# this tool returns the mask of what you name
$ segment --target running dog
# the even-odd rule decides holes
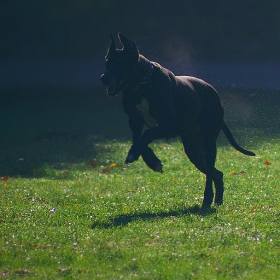
[[[206,184],[204,193],[203,208],[209,208],[213,201],[214,195],[212,184],[213,180],[215,187],[215,204],[220,206],[223,202],[224,185],[222,172],[215,168],[217,150],[215,145],[221,129],[226,136],[231,145],[237,150],[245,155],[254,156],[253,152],[245,150],[236,143],[230,130],[224,120],[224,111],[218,93],[211,85],[200,79],[189,76],[176,76],[169,70],[141,55],[135,42],[120,32],[118,36],[123,48],[117,49],[112,33],[110,45],[105,58],[106,62],[106,72],[101,75],[101,82],[106,87],[108,96],[116,96],[122,91],[122,98],[123,108],[129,118],[129,125],[132,131],[132,137],[133,143],[126,158],[125,163],[131,163],[137,160],[141,156],[146,164],[155,171],[162,172],[162,163],[148,145],[155,139],[180,137],[186,154],[192,163],[202,172],[206,175]],[[145,125],[149,128],[142,132]]]

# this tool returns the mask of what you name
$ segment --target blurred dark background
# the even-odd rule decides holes
[[[280,39],[280,3],[276,0],[261,1],[249,0],[244,1],[234,0],[223,1],[219,0],[151,0],[134,1],[124,0],[117,1],[109,0],[81,0],[31,1],[10,0],[12,1],[1,1],[0,7],[1,29],[1,59],[48,60],[99,60],[108,44],[108,31],[121,31],[133,37],[139,44],[141,49],[147,53],[154,54],[170,59],[178,49],[195,60],[220,61],[251,61],[274,62],[280,59],[279,49]]]
[[[233,116],[236,121],[247,120],[254,126],[256,112],[261,112],[257,97],[270,102],[273,113],[279,105],[280,75],[280,2],[276,0],[261,1],[245,0],[143,0],[139,1],[123,0],[118,1],[110,0],[40,0],[11,0],[0,2],[0,98],[1,102],[0,123],[2,134],[1,141],[8,146],[21,139],[27,139],[64,131],[83,131],[115,137],[121,137],[129,134],[126,118],[121,109],[120,98],[110,99],[106,97],[105,90],[100,84],[99,77],[105,69],[103,59],[109,43],[109,29],[117,37],[117,31],[122,32],[136,41],[141,53],[169,68],[176,74],[195,75],[211,83],[219,89],[229,117]]]

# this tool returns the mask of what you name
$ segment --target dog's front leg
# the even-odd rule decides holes
[[[129,126],[132,132],[132,139],[134,145],[141,137],[142,132],[144,125],[140,120],[132,118],[129,118]]]
[[[163,172],[162,168],[163,166],[161,162],[154,153],[152,149],[146,144],[144,143],[149,143],[152,141],[153,137],[153,128],[144,132],[144,134],[139,138],[134,135],[133,140],[133,144],[130,150],[129,151],[125,161],[126,164],[131,163],[139,159],[140,155],[142,155],[142,158],[148,167],[157,172]]]
[[[145,145],[145,146],[149,145],[152,141],[159,139],[167,138],[167,139],[176,137],[177,135],[178,137],[178,131],[175,124],[169,122],[164,125],[160,125],[156,127],[149,129],[144,132],[141,137],[135,144],[139,146]]]
[[[143,159],[148,166],[155,171],[162,172],[162,165],[160,161],[153,152],[148,146],[151,142],[157,139],[166,138],[172,138],[177,136],[178,134],[175,128],[170,125],[165,125],[167,126],[159,126],[146,130],[139,139],[135,141],[130,150],[126,159],[125,163],[130,163],[138,159],[141,154]]]
[[[144,125],[140,120],[132,118],[129,118],[129,125],[132,132],[132,140],[133,144],[126,158],[125,162],[126,164],[131,163],[139,159],[141,153],[140,149],[132,149],[137,142],[138,143],[141,137],[142,132]]]
[[[162,167],[163,169],[163,166],[161,162],[154,153],[152,149],[150,147],[146,146],[144,146],[142,152],[142,158],[144,162],[145,162],[148,167],[157,172],[163,173],[161,172],[163,172]]]

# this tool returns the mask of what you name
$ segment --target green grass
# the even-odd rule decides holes
[[[265,134],[260,124],[254,122],[234,131],[237,140],[256,153],[257,157],[248,157],[239,153],[229,146],[224,139],[220,139],[216,166],[224,172],[225,191],[224,204],[220,207],[213,207],[207,214],[200,209],[203,197],[205,178],[186,158],[179,140],[168,142],[156,142],[151,145],[164,164],[164,174],[159,174],[149,170],[141,160],[127,166],[123,162],[130,145],[130,141],[110,139],[91,133],[40,132],[38,137],[29,137],[10,146],[6,143],[1,150],[0,177],[9,176],[0,180],[0,272],[4,279],[192,279],[279,279],[280,271],[280,200],[279,191],[280,147],[276,124],[272,135]]]
[[[94,143],[96,155],[91,160],[100,164],[95,168],[86,161],[53,165],[43,165],[28,178],[15,177],[1,182],[1,258],[0,262],[1,272],[7,272],[7,278],[13,279],[24,275],[27,279],[71,279],[260,279],[279,279],[279,252],[280,248],[279,233],[279,193],[280,145],[276,140],[254,149],[258,156],[254,158],[243,156],[227,146],[220,148],[217,166],[224,171],[226,188],[224,205],[218,208],[214,208],[208,213],[202,213],[199,207],[202,201],[204,178],[188,161],[183,153],[180,142],[162,143],[160,142],[152,145],[165,166],[165,174],[158,174],[148,170],[141,160],[126,167],[122,163],[129,146],[128,142],[112,141],[99,141],[95,138]],[[71,144],[72,149],[77,150],[82,141],[73,140]],[[41,141],[41,148],[48,154],[48,143]],[[235,169],[236,175],[229,174]],[[60,147],[61,143],[52,143]],[[55,207],[55,213],[49,211]],[[272,164],[265,165],[266,160]]]

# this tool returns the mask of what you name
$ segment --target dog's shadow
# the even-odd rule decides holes
[[[138,213],[130,215],[120,215],[105,222],[101,222],[97,221],[92,225],[92,229],[99,228],[109,228],[114,227],[125,226],[132,222],[140,220],[144,221],[147,220],[164,219],[162,218],[172,217],[195,215],[204,216],[211,215],[217,212],[215,208],[208,208],[206,209],[201,207],[197,205],[191,207],[184,209],[176,211],[172,211],[156,213]]]

